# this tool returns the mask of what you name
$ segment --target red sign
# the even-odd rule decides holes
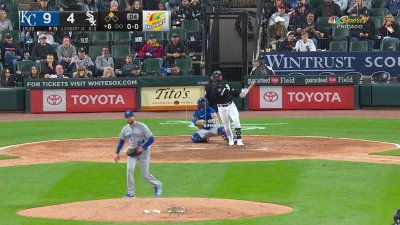
[[[55,89],[31,90],[30,98],[31,102],[31,113],[56,112],[101,112],[124,111],[128,109],[135,111],[137,110],[137,88],[111,88],[109,89]]]
[[[250,91],[249,96],[249,104],[248,106],[249,110],[260,110],[283,109],[354,109],[354,86],[257,86]]]

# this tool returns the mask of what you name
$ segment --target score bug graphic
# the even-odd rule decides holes
[[[117,11],[112,11],[114,12],[100,12],[99,16],[101,20],[99,29],[105,31],[141,31],[142,29],[142,18],[140,13],[121,12]]]

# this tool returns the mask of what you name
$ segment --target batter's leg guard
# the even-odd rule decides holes
[[[228,143],[229,141],[227,134],[227,133],[224,127],[219,127],[218,130],[218,134],[221,135],[222,135],[223,140],[227,141]]]
[[[241,136],[241,128],[235,128],[236,135],[236,139],[242,139]]]

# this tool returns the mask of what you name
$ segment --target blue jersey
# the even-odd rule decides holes
[[[216,122],[212,118],[217,116],[215,110],[207,105],[206,107],[195,111],[193,114],[192,122],[194,123],[198,120],[205,120],[206,122],[206,124],[203,129],[209,130],[211,128],[215,126]]]

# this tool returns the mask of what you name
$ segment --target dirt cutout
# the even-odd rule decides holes
[[[212,138],[209,143],[193,144],[187,136],[178,137],[156,137],[152,149],[152,163],[161,162],[174,162],[185,163],[208,162],[249,161],[261,161],[295,159],[317,159],[338,160],[400,164],[400,159],[396,157],[369,155],[370,152],[383,151],[399,148],[396,144],[369,141],[316,137],[290,137],[268,136],[244,136],[245,147],[229,146],[219,138]],[[224,219],[234,219],[246,217],[255,217],[286,213],[292,211],[290,207],[266,203],[221,199],[195,198],[136,198],[134,199],[112,199],[72,203],[42,207],[20,211],[19,214],[27,216],[79,220],[123,222],[159,222],[198,221]],[[68,140],[44,142],[12,146],[0,149],[2,153],[22,157],[17,159],[0,160],[0,167],[19,165],[68,161],[81,161],[112,162],[112,156],[117,142],[117,138],[100,138],[98,139]],[[166,213],[168,207],[183,207],[188,210],[184,213]],[[123,156],[122,162],[126,161],[126,156]],[[148,210],[151,212],[146,214],[143,210]]]

